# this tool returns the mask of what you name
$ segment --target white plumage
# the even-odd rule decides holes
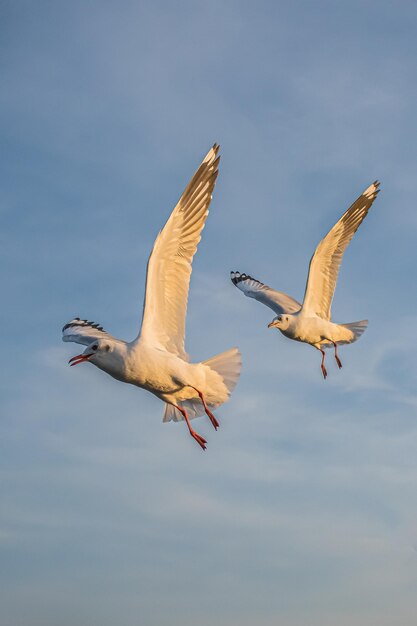
[[[337,345],[355,342],[367,327],[367,320],[345,324],[336,324],[331,321],[331,305],[343,255],[354,234],[366,216],[379,191],[379,181],[370,185],[344,214],[319,244],[310,262],[309,270],[303,304],[284,293],[275,290],[245,274],[231,271],[231,280],[245,295],[254,298],[275,311],[277,315],[268,326],[277,328],[289,338],[311,344],[322,353],[321,368],[325,379],[328,375],[324,364],[325,354],[323,349],[331,346],[335,347],[335,356],[338,367],[342,367],[337,351]]]
[[[197,170],[156,240],[148,262],[145,300],[141,331],[135,340],[130,343],[116,339],[107,333],[97,324],[76,318],[63,327],[63,340],[88,345],[84,353],[70,359],[71,364],[89,361],[115,378],[148,390],[166,403],[164,421],[179,421],[185,419],[192,436],[204,450],[207,442],[193,430],[189,420],[206,413],[216,429],[220,425],[211,411],[229,399],[230,395],[238,380],[241,367],[240,352],[235,348],[200,363],[190,363],[185,348],[185,322],[192,263],[208,213],[219,165],[219,146],[215,144]]]

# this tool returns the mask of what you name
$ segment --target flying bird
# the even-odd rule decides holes
[[[236,347],[202,362],[190,363],[185,348],[185,322],[192,263],[208,213],[220,161],[219,147],[216,143],[204,159],[185,190],[164,227],[157,237],[148,261],[145,298],[141,330],[132,343],[117,339],[105,331],[101,325],[76,317],[63,327],[63,342],[73,341],[87,346],[84,352],[70,359],[71,366],[86,362],[91,363],[120,381],[146,389],[165,402],[164,422],[185,420],[191,435],[204,451],[207,441],[191,427],[190,419],[206,414],[216,430],[220,425],[212,411],[228,400],[240,374],[241,356]]]
[[[336,324],[331,321],[331,305],[343,255],[354,234],[366,216],[379,191],[380,182],[374,181],[343,215],[319,244],[311,258],[303,305],[287,294],[275,290],[246,274],[238,272],[231,272],[231,280],[246,296],[254,298],[270,308],[277,314],[268,327],[278,329],[288,338],[307,343],[318,349],[322,353],[321,368],[325,380],[327,376],[325,364],[325,348],[334,347],[334,354],[337,365],[341,368],[342,364],[337,351],[339,345],[352,343],[358,339],[366,329],[368,321],[364,320],[345,324]]]

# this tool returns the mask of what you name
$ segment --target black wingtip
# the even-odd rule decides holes
[[[230,278],[233,284],[236,285],[238,281],[239,272],[231,271],[230,274]]]
[[[231,271],[230,275],[232,283],[235,285],[245,280],[253,280],[250,276],[244,273],[241,273],[237,271]]]
[[[99,331],[106,332],[102,326],[97,323],[90,321],[86,320],[82,320],[78,317],[76,317],[70,322],[64,325],[63,329],[62,327],[62,332],[63,332],[69,328],[76,327],[83,327],[87,326]]]

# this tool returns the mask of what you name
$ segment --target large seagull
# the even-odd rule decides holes
[[[203,161],[191,180],[162,230],[157,237],[148,262],[146,288],[142,325],[139,335],[131,342],[120,340],[107,333],[100,325],[78,318],[73,319],[63,327],[63,342],[71,341],[88,346],[84,352],[70,359],[71,366],[88,361],[118,380],[146,389],[166,403],[163,421],[186,421],[190,434],[204,450],[207,441],[192,428],[190,420],[206,413],[216,431],[219,424],[212,411],[228,400],[239,378],[241,366],[241,355],[236,347],[200,363],[190,363],[185,348],[185,322],[192,263],[208,213],[219,165],[219,146],[215,144]]]
[[[325,348],[333,347],[336,362],[339,368],[343,367],[337,351],[338,345],[351,343],[357,340],[366,329],[368,321],[364,320],[345,324],[336,324],[331,321],[331,305],[343,255],[354,234],[366,216],[379,191],[379,181],[374,181],[343,215],[319,244],[310,262],[309,271],[303,305],[287,294],[273,289],[246,274],[238,272],[231,272],[231,280],[246,296],[251,297],[272,309],[277,314],[268,327],[278,328],[287,338],[307,343],[318,349],[322,353],[321,368],[325,380],[328,374],[325,365]]]

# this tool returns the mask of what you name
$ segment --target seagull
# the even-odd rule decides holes
[[[268,328],[277,328],[288,338],[310,344],[322,353],[321,369],[325,380],[327,376],[324,348],[334,347],[334,354],[337,365],[341,368],[342,364],[337,351],[339,345],[352,343],[360,337],[368,325],[368,319],[346,324],[336,324],[331,321],[331,305],[343,255],[354,234],[366,216],[379,191],[379,182],[375,180],[359,197],[343,215],[318,245],[311,259],[309,269],[303,304],[286,294],[275,290],[246,274],[235,271],[231,273],[231,281],[247,296],[255,299],[272,309],[277,315],[268,326]]]
[[[71,366],[87,362],[91,363],[117,380],[146,389],[165,402],[164,422],[185,420],[190,434],[202,448],[206,449],[206,440],[192,428],[190,420],[206,413],[216,431],[220,425],[212,411],[228,400],[239,378],[241,366],[241,355],[236,347],[202,362],[191,364],[185,349],[185,322],[192,263],[208,213],[220,161],[219,145],[214,144],[189,183],[162,230],[157,237],[148,261],[145,298],[141,330],[136,338],[130,342],[117,339],[108,333],[98,324],[77,317],[64,325],[62,339],[66,342],[75,342],[87,346],[84,352],[70,359]]]

